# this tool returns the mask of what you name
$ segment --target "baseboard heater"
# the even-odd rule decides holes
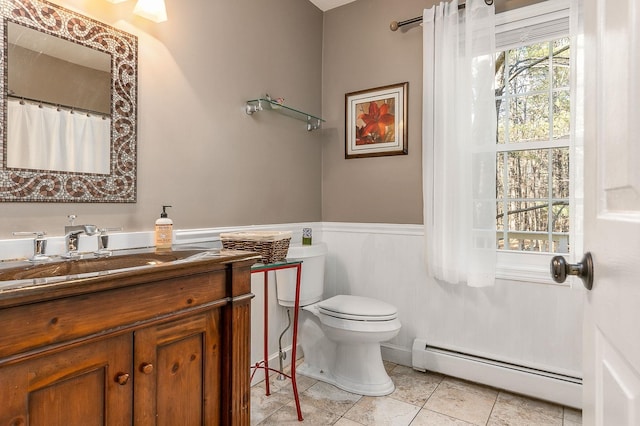
[[[494,387],[575,408],[582,409],[582,378],[570,376],[491,359],[439,347],[431,346],[424,339],[415,339],[412,350],[412,367],[417,370],[435,372]]]

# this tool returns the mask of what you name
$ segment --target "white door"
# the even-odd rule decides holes
[[[583,421],[585,425],[640,425],[640,0],[585,0],[585,86],[585,249],[593,254],[595,272],[593,289],[585,292],[585,307],[583,348],[584,392]]]

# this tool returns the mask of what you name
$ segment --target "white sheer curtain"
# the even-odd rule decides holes
[[[54,108],[11,99],[8,103],[7,150],[7,167],[18,168],[106,174],[110,174],[110,119],[95,115],[88,116],[80,113],[71,113],[67,110],[58,110]]]
[[[494,7],[485,5],[484,0],[467,0],[465,9],[458,11],[458,1],[444,2],[424,11],[423,68],[424,75],[423,112],[423,188],[426,259],[430,275],[439,280],[451,283],[465,283],[471,287],[493,286],[495,279],[496,250],[495,149],[496,119],[494,83],[494,63],[495,41]]]

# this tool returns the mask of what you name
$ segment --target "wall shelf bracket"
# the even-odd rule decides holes
[[[245,110],[248,115],[251,115],[256,112],[264,110],[261,104],[261,100],[254,101],[256,102],[251,101],[247,102],[246,106],[246,110]]]

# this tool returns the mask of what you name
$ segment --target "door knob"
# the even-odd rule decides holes
[[[551,261],[550,270],[552,276],[555,282],[559,283],[563,283],[568,275],[575,275],[582,279],[584,287],[588,290],[591,290],[593,286],[593,261],[590,252],[587,252],[583,257],[580,263],[572,264],[567,263],[563,256],[554,256]]]

